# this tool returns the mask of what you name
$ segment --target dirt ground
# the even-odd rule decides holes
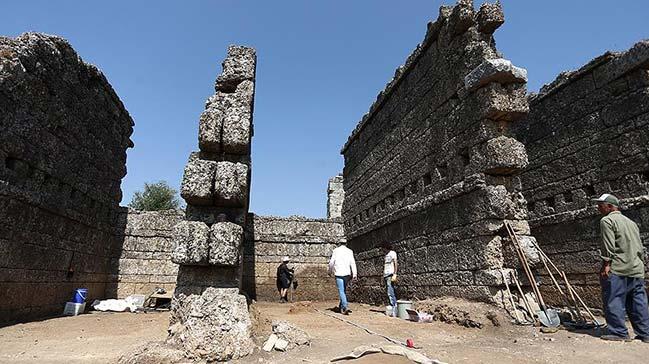
[[[499,328],[487,324],[481,329],[463,327],[440,322],[426,323],[414,323],[385,316],[378,307],[351,303],[352,314],[344,318],[377,332],[404,341],[411,337],[420,352],[431,358],[450,363],[641,363],[649,356],[649,345],[637,341],[626,343],[604,342],[588,333],[576,333],[563,330],[553,334],[541,334],[537,328],[513,326],[504,321]],[[0,363],[115,363],[121,354],[147,342],[163,340],[166,335],[169,313],[132,314],[128,313],[94,313],[74,317],[58,318],[0,328]],[[292,309],[290,304],[268,303],[255,303],[257,311],[262,312],[264,322],[277,319],[286,320],[303,329],[312,337],[311,347],[300,347],[288,352],[266,353],[257,348],[251,356],[232,363],[325,363],[337,356],[347,354],[360,345],[385,345],[391,343],[380,337],[369,334],[361,329],[315,311],[316,308],[330,314],[341,316],[326,310],[335,303],[302,304]],[[340,362],[353,364],[370,363],[408,363],[405,359],[387,355],[372,354],[358,360]],[[257,340],[264,340],[264,330],[257,330]]]
[[[116,363],[122,352],[130,350],[143,343],[154,340],[165,340],[168,323],[168,313],[110,313],[94,312],[73,317],[61,317],[0,328],[0,363]]]

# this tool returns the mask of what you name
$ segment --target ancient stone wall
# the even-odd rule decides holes
[[[576,71],[561,73],[554,82],[542,88],[540,93],[530,97],[530,113],[526,119],[517,124],[516,137],[525,144],[529,157],[529,165],[520,177],[529,211],[531,228],[541,247],[560,268],[565,270],[569,278],[590,304],[597,307],[601,304],[598,274],[600,266],[599,250],[599,215],[591,199],[605,193],[613,193],[628,207],[622,213],[639,223],[644,244],[649,244],[649,43],[645,40],[623,53],[606,53]]]
[[[328,275],[328,262],[332,251],[340,242],[344,241],[344,234],[342,224],[326,219],[313,219],[298,217],[284,217],[258,216],[254,215],[248,219],[249,223],[244,246],[243,275],[243,290],[252,298],[259,300],[274,301],[279,299],[276,284],[276,270],[281,262],[282,257],[287,256],[291,259],[289,267],[294,268],[298,286],[294,293],[293,300],[337,300],[337,293],[334,282]]]
[[[528,164],[524,146],[509,135],[510,125],[527,113],[526,71],[514,66],[496,51],[493,33],[505,20],[499,4],[485,4],[475,11],[471,1],[461,1],[454,7],[441,7],[438,20],[429,24],[425,38],[395,74],[353,132],[342,151],[345,161],[343,218],[349,246],[356,252],[360,280],[353,286],[352,295],[355,300],[385,302],[382,284],[383,253],[377,246],[386,241],[392,243],[399,256],[399,284],[397,288],[399,297],[419,297],[449,295],[489,301],[500,294],[502,280],[498,269],[502,264],[511,268],[516,262],[503,252],[502,226],[504,220],[511,220],[526,242],[530,240],[519,183],[512,175]]]
[[[111,266],[113,282],[107,287],[106,296],[112,298],[123,298],[132,294],[148,295],[157,287],[163,288],[168,292],[173,292],[178,271],[178,265],[171,262],[172,242],[172,234],[173,228],[184,216],[183,212],[174,210],[162,211],[139,211],[131,209],[123,208],[120,215],[121,225],[126,227],[122,230],[117,231],[118,239],[123,242],[122,246],[113,251]]]
[[[113,232],[118,228],[118,205],[122,197],[121,180],[126,174],[126,149],[133,146],[130,139],[133,121],[105,77],[95,66],[85,63],[65,40],[58,37],[35,33],[26,33],[14,39],[0,36],[0,298],[0,322],[32,319],[62,312],[65,302],[72,298],[74,288],[89,288],[89,299],[103,298],[110,276],[111,252],[120,246]]]

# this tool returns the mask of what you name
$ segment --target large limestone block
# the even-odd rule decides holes
[[[190,155],[187,165],[185,167],[181,189],[181,196],[188,204],[201,205],[210,205],[213,201],[212,187],[217,167],[217,162],[199,159],[198,153],[194,152]]]
[[[255,346],[251,339],[251,322],[245,297],[238,293],[238,288],[219,288],[209,287],[200,294],[186,294],[176,292],[173,296],[168,342],[180,348],[188,358],[210,361],[226,361],[243,357],[251,353]]]
[[[251,81],[243,81],[238,85],[235,93],[231,95],[232,101],[232,105],[227,109],[223,123],[222,144],[223,151],[227,153],[238,154],[248,154],[252,130],[252,111],[254,92],[254,83]]]
[[[190,221],[182,221],[174,227],[173,234],[173,249],[171,258],[174,263],[184,265],[208,265],[209,236],[210,230],[208,226],[202,222]]]
[[[217,93],[211,96],[206,102],[206,107],[199,119],[199,147],[202,151],[211,152],[220,152],[221,150],[222,131],[227,99],[227,94]]]
[[[215,87],[218,91],[231,92],[242,80],[254,80],[256,64],[256,54],[255,49],[241,46],[230,46],[228,49],[228,56],[223,62],[223,71],[217,78]]]
[[[236,154],[248,154],[252,129],[252,113],[254,89],[254,81],[246,80],[239,83],[233,93],[218,92],[206,101],[206,110],[201,114],[199,126],[199,146],[202,151],[211,152],[222,152]]]
[[[249,191],[248,184],[248,167],[246,164],[223,161],[217,163],[215,180],[214,185],[214,192],[216,199],[217,206],[244,206],[247,200]]]
[[[490,140],[483,144],[476,153],[475,158],[476,163],[484,173],[495,175],[510,175],[524,168],[528,165],[528,160],[526,150],[524,145],[515,139],[504,136],[501,136]]]
[[[218,222],[210,227],[209,256],[209,265],[239,266],[241,245],[243,241],[243,228],[239,225],[229,222]]]
[[[518,83],[527,83],[527,70],[513,65],[511,61],[502,58],[498,59],[492,59],[486,60],[467,75],[464,78],[465,88],[470,91],[477,89],[489,83],[496,82],[501,84]]]

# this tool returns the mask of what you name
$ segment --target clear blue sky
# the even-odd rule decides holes
[[[0,35],[13,36],[30,30],[56,34],[68,39],[84,60],[100,66],[136,122],[133,138],[136,147],[128,153],[128,174],[122,185],[125,205],[144,182],[166,180],[177,189],[189,151],[197,149],[198,119],[207,97],[213,93],[213,84],[229,43],[254,46],[258,52],[257,89],[254,120],[252,201],[250,210],[260,214],[326,216],[326,180],[342,170],[343,161],[339,151],[351,131],[400,64],[423,38],[427,21],[436,19],[439,6],[453,1],[412,0],[396,2],[392,0],[252,1],[235,0],[209,1],[4,1],[0,15]],[[532,1],[502,0],[507,21],[496,33],[497,46],[505,56],[529,71],[529,89],[534,92],[563,70],[576,68],[607,50],[623,50],[649,35],[647,24],[649,1],[557,0]]]

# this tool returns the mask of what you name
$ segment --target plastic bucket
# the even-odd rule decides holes
[[[412,308],[412,301],[401,300],[397,300],[397,314],[399,318],[404,319],[408,319],[409,315],[406,310]]]
[[[76,289],[75,292],[72,302],[77,303],[85,303],[87,296],[88,289],[86,288],[78,288],[80,289]]]

